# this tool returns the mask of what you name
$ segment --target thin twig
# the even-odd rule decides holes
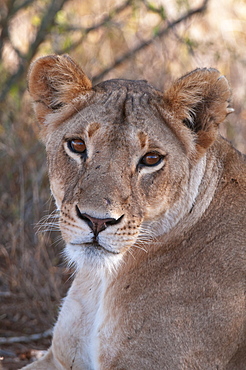
[[[160,7],[156,7],[152,4],[145,0],[143,0],[143,2],[145,6],[148,10],[153,12],[159,14],[163,21],[164,20],[166,19],[166,14],[165,9],[162,4]]]
[[[177,19],[168,24],[165,28],[162,29],[158,32],[152,37],[142,42],[141,44],[127,52],[120,57],[116,59],[112,65],[105,69],[101,72],[93,77],[93,83],[97,83],[109,72],[117,67],[137,53],[153,43],[156,39],[164,36],[165,35],[172,29],[179,24],[189,19],[195,15],[195,14],[202,13],[206,10],[209,0],[204,0],[202,4],[198,7],[189,11]]]
[[[8,338],[0,337],[0,344],[5,344],[18,343],[22,342],[24,343],[28,343],[34,341],[35,341],[46,338],[51,337],[52,335],[53,330],[51,329],[49,329],[41,333],[29,335],[29,336],[10,337]]]

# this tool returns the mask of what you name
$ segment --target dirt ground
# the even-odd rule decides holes
[[[25,296],[17,295],[11,295],[1,296],[0,299],[1,304],[0,307],[0,354],[3,370],[16,370],[21,368],[27,364],[32,362],[37,357],[42,355],[42,350],[46,350],[50,346],[51,340],[51,336],[34,341],[32,340],[27,342],[17,341],[17,343],[5,344],[1,344],[1,338],[26,337],[27,341],[30,335],[43,332],[52,328],[50,316],[46,322],[44,315],[39,315],[37,310],[38,308],[37,302],[29,303],[27,304]]]
[[[40,356],[43,355],[44,351],[50,346],[50,339],[43,339],[38,341],[37,341],[26,344],[22,344],[2,345],[0,351],[2,360],[1,361],[2,366],[2,370],[17,370],[32,362]]]

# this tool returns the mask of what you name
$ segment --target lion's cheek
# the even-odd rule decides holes
[[[164,196],[160,194],[157,199],[151,201],[151,197],[146,203],[145,212],[145,219],[148,220],[154,220],[160,216],[161,215],[165,214],[166,212],[170,207],[170,203],[167,196]]]
[[[51,191],[55,199],[56,205],[59,211],[61,208],[62,202],[64,198],[65,193],[64,190],[64,186],[61,180],[60,180],[56,178],[50,178],[50,185]]]
[[[154,176],[150,175],[152,176],[148,176],[144,177],[139,185],[140,189],[141,187],[139,203],[141,203],[141,209],[143,210],[144,214],[143,213],[144,220],[148,220],[150,221],[163,214],[171,207],[172,200],[170,196],[171,188],[172,188],[169,182],[164,177]]]

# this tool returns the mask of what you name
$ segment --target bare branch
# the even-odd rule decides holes
[[[21,9],[25,9],[23,8],[27,7],[32,4],[35,0],[24,0],[23,3],[18,5],[14,6],[13,11],[14,14],[18,12]]]
[[[133,0],[127,0],[126,2],[119,6],[115,8],[98,23],[92,26],[87,28],[81,29],[82,35],[76,42],[67,47],[57,51],[57,54],[60,54],[67,53],[73,50],[81,44],[89,33],[98,29],[104,26],[110,22],[115,16],[123,11],[132,4]],[[73,31],[77,29],[74,29],[70,28],[68,31]]]
[[[68,0],[52,0],[50,5],[45,15],[42,20],[39,30],[38,30],[36,38],[30,47],[28,54],[28,60],[30,61],[36,52],[39,46],[44,40],[46,36],[47,31],[54,23],[54,18],[58,11],[62,9],[64,5]]]
[[[54,20],[55,16],[59,10],[61,10],[64,5],[68,0],[52,0],[44,15],[40,26],[35,39],[32,44],[31,44],[27,54],[21,58],[20,57],[20,62],[19,67],[15,74],[9,77],[2,89],[0,96],[0,102],[4,100],[9,91],[13,85],[19,81],[22,76],[26,73],[29,63],[35,54],[39,46],[45,39],[47,35],[47,30],[54,24]]]
[[[105,69],[100,73],[94,76],[92,80],[93,80],[93,83],[97,83],[109,72],[117,67],[137,53],[150,45],[158,38],[162,37],[179,24],[191,18],[196,14],[202,13],[206,11],[209,0],[204,0],[202,4],[198,7],[187,12],[179,18],[175,20],[170,23],[164,28],[162,29],[158,32],[152,37],[142,42],[141,44],[127,52],[117,59],[116,59],[112,65]]]
[[[0,95],[0,102],[4,100],[7,94],[13,85],[17,83],[26,72],[29,64],[36,52],[40,44],[44,41],[47,36],[47,32],[54,24],[55,15],[63,6],[68,0],[51,0],[50,4],[43,18],[35,39],[31,45],[27,54],[28,55],[23,56],[17,53],[20,61],[18,69],[15,74],[9,77],[2,88]],[[152,37],[144,41],[134,48],[115,60],[113,64],[94,77],[92,82],[98,82],[109,72],[130,58],[137,53],[153,43],[157,37],[159,38],[165,35],[177,25],[191,18],[196,14],[201,13],[205,11],[209,0],[204,0],[200,6],[187,12],[179,18],[169,23]],[[98,23],[93,26],[83,30],[83,34],[77,42],[62,50],[58,51],[58,53],[62,53],[70,51],[80,45],[84,38],[87,34],[102,27],[113,19],[115,15],[121,12],[133,3],[133,0],[127,0],[123,4],[116,8],[106,16]],[[156,9],[152,10],[159,13],[163,20],[165,19],[163,9],[154,8]],[[33,0],[24,0],[22,6],[27,5]],[[10,0],[10,4],[14,5],[14,0]],[[149,8],[150,5],[145,0],[145,2]]]
[[[2,56],[2,52],[3,46],[5,41],[9,39],[8,24],[13,12],[14,0],[8,0],[10,1],[6,2],[6,15],[1,19],[0,26],[0,31],[1,29],[0,36],[0,60]]]

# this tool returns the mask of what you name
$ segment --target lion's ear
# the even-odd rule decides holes
[[[46,115],[70,103],[75,98],[82,94],[87,93],[92,87],[91,82],[78,65],[67,55],[57,56],[59,55],[50,55],[38,59],[31,64],[28,76],[28,86],[30,94],[35,103],[35,112],[40,123],[44,123]]]
[[[205,69],[197,69],[176,81],[164,94],[164,100],[165,108],[171,110],[174,117],[175,117],[190,129],[197,134],[197,147],[198,151],[202,152],[208,148],[213,143],[216,138],[219,124],[223,121],[228,114],[235,110],[229,107],[231,95],[231,91],[227,79],[223,76],[215,69]]]

